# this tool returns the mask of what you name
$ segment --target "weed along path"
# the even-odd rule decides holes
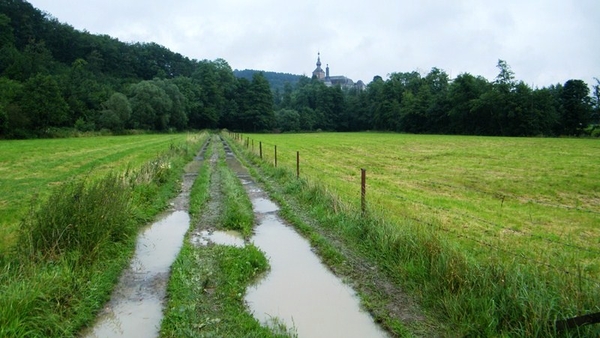
[[[166,295],[166,288],[170,268],[181,247],[184,236],[189,228],[190,218],[188,214],[189,198],[190,189],[196,177],[203,150],[199,156],[186,166],[181,192],[171,203],[170,209],[155,222],[141,232],[137,240],[135,254],[128,269],[123,274],[111,297],[110,301],[105,307],[94,326],[88,331],[83,333],[83,337],[158,337],[160,325],[163,315],[163,302]]]
[[[227,155],[228,166],[234,171],[242,182],[251,200],[258,224],[250,241],[267,255],[271,267],[266,275],[247,291],[245,300],[254,316],[263,324],[272,325],[283,324],[301,337],[387,337],[386,333],[376,325],[371,316],[360,308],[359,300],[354,291],[326,268],[312,250],[309,242],[283,221],[277,213],[279,208],[255,182],[246,170],[233,155],[227,144],[224,144]]]

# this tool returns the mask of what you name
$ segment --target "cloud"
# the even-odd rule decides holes
[[[476,0],[443,1],[439,0],[407,1],[371,0],[294,1],[258,0],[250,2],[238,0],[210,1],[179,0],[175,2],[152,0],[90,0],[73,2],[65,0],[31,0],[33,5],[80,29],[86,29],[92,33],[107,34],[128,42],[139,41],[156,42],[188,57],[198,59],[225,58],[233,68],[243,69],[248,68],[310,75],[315,66],[317,51],[322,52],[322,61],[329,64],[333,74],[370,81],[374,75],[385,76],[390,73],[418,70],[426,73],[433,67],[444,69],[452,76],[465,72],[493,79],[497,73],[496,64],[499,59],[506,60],[516,74],[516,78],[541,87],[579,77],[589,83],[600,74],[600,47],[595,42],[600,40],[600,3],[596,0],[508,0],[500,2],[483,2]]]

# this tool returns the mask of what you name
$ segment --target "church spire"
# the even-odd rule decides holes
[[[323,80],[325,77],[325,73],[321,67],[322,64],[320,58],[320,51],[318,54],[317,64],[316,62],[317,67],[313,72],[313,77],[314,77],[319,80]]]

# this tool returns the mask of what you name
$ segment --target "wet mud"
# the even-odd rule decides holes
[[[227,143],[223,141],[228,166],[236,173],[243,184],[252,202],[257,222],[255,233],[250,240],[268,256],[271,269],[262,279],[248,289],[245,300],[254,316],[266,326],[275,322],[283,324],[301,337],[387,337],[387,335],[360,306],[356,293],[324,266],[307,241],[277,215],[279,208],[254,181],[247,171],[234,156]],[[172,201],[170,210],[140,234],[137,242],[135,255],[129,267],[123,274],[109,302],[99,316],[97,323],[81,336],[88,337],[158,337],[170,267],[178,253],[190,224],[189,209],[189,194],[207,146],[220,147],[221,143],[213,142],[209,145],[205,144],[200,154],[186,167],[181,193]],[[190,233],[190,241],[197,245],[221,245],[244,246],[249,242],[236,232],[216,230],[223,197],[219,189],[220,179],[218,170],[214,170],[218,159],[218,152],[213,150],[213,156],[209,160],[213,169],[211,178],[210,195],[201,223]]]
[[[190,220],[188,212],[190,191],[197,174],[206,144],[202,151],[186,166],[180,194],[171,201],[169,210],[162,215],[158,220],[143,230],[137,239],[135,253],[130,265],[121,276],[118,284],[112,294],[111,299],[100,314],[94,326],[82,333],[82,337],[158,337],[160,325],[163,315],[163,302],[166,295],[166,286],[168,281],[170,268],[181,248],[185,234],[189,228]]]
[[[309,242],[283,221],[277,214],[279,208],[253,180],[246,169],[232,156],[227,159],[228,164],[241,180],[251,199],[258,223],[254,236],[249,240],[267,255],[271,268],[264,278],[248,289],[245,299],[254,316],[263,324],[282,323],[301,337],[387,337],[387,333],[377,325],[369,314],[361,309],[356,293],[323,265],[317,255],[313,252]]]

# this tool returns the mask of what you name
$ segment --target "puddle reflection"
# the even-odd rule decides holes
[[[158,337],[160,323],[162,319],[162,300],[165,296],[165,290],[169,269],[180,250],[183,238],[189,226],[189,216],[187,212],[181,211],[176,211],[153,224],[142,233],[137,240],[135,254],[130,266],[123,274],[107,306],[92,329],[88,332],[83,334],[84,337]]]
[[[309,243],[291,228],[285,225],[274,215],[267,215],[256,229],[256,233],[251,241],[268,256],[271,269],[265,279],[249,289],[245,298],[255,317],[265,324],[274,318],[278,318],[289,328],[294,328],[300,337],[386,337],[385,333],[374,323],[369,314],[360,309],[359,301],[353,290],[330,272],[312,251]]]
[[[238,247],[245,247],[245,242],[242,236],[239,232],[235,231],[216,231],[210,232],[205,230],[198,233],[194,233],[192,238],[192,242],[197,245],[208,245],[209,243],[213,243],[217,245],[222,245]]]

